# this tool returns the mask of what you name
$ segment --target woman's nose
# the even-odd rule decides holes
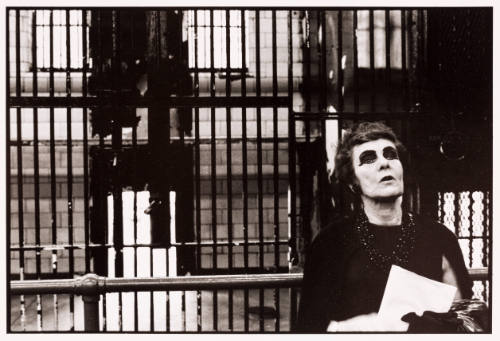
[[[385,168],[389,167],[389,160],[384,157],[385,156],[380,155],[378,158],[378,164],[379,168]]]

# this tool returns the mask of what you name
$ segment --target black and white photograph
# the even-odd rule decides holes
[[[85,3],[24,5],[22,1],[4,6],[5,110],[2,121],[2,158],[5,186],[2,224],[5,228],[4,332],[13,336],[49,333],[148,334],[407,334],[493,334],[493,90],[494,6],[490,5],[436,6],[411,4],[368,6],[330,3],[322,7],[300,2],[275,7],[247,4],[176,5],[118,4],[97,6]]]

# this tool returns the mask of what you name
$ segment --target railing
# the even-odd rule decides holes
[[[52,280],[34,280],[10,281],[10,295],[49,294],[68,294],[81,295],[84,303],[84,330],[90,332],[99,332],[99,303],[100,295],[107,293],[147,291],[203,290],[233,289],[293,288],[300,287],[303,277],[303,273],[289,273],[285,274],[230,275],[218,276],[192,276],[157,278],[109,278],[98,276],[94,274],[88,274],[74,279]],[[489,273],[487,268],[477,268],[468,270],[472,280],[483,281],[488,279]]]

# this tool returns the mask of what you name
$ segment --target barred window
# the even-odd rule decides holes
[[[224,69],[228,67],[227,62],[227,50],[229,47],[230,56],[229,69],[240,69],[247,66],[242,66],[242,33],[241,18],[242,12],[238,10],[229,10],[229,22],[226,22],[226,10],[213,10],[213,21],[210,20],[210,10],[190,10],[187,14],[187,25],[189,49],[190,53],[189,58],[189,68],[207,69],[211,68],[211,31],[213,28],[213,68],[218,69]],[[229,37],[230,44],[228,48],[226,40],[227,26],[229,24]]]
[[[48,71],[51,67],[55,70],[66,70],[68,66],[67,63],[67,45],[69,39],[70,59],[69,69],[73,70],[79,70],[83,68],[82,17],[82,10],[69,10],[69,22],[67,22],[67,10],[36,10],[36,37],[37,59],[37,68],[42,71]],[[52,66],[51,63],[51,26],[52,28]],[[66,25],[69,25],[69,37],[67,34],[67,29]]]

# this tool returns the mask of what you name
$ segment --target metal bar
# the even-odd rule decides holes
[[[10,295],[48,294],[67,294],[84,295],[89,293],[89,288],[86,287],[88,280],[96,277],[97,281],[95,290],[100,294],[121,292],[160,291],[200,290],[258,288],[279,288],[296,287],[300,286],[303,277],[302,273],[296,273],[288,274],[281,274],[227,275],[155,277],[135,278],[109,278],[88,274],[74,279],[10,281],[11,286]]]
[[[67,125],[66,139],[67,145],[67,196],[68,222],[68,242],[71,246],[73,243],[73,189],[72,182],[73,184],[72,163],[72,141],[71,118],[71,108],[66,108],[67,116],[66,115]],[[68,69],[71,64],[71,59],[70,55],[71,51],[70,36],[70,15],[69,10],[65,10],[66,38],[66,96],[71,98],[71,75]],[[71,294],[70,299],[70,304],[69,309],[71,326],[69,330],[74,331],[74,298]],[[72,277],[74,274],[74,255],[73,248],[69,248],[69,272]]]
[[[353,9],[353,33],[352,37],[353,41],[353,81],[354,103],[354,110],[355,112],[359,111],[359,81],[358,54],[357,37],[358,15],[358,11]]]
[[[374,38],[374,14],[372,8],[369,11],[369,35],[370,57],[370,78],[371,94],[370,99],[371,111],[375,111],[375,61]]]
[[[102,295],[103,303],[102,307],[103,313],[103,329],[104,331],[108,331],[107,328],[108,324],[107,323],[107,304],[106,295]]]
[[[227,168],[227,207],[228,205],[227,214],[227,235],[229,243],[228,248],[228,267],[230,271],[233,267],[233,256],[232,241],[233,237],[232,200],[232,164],[231,131],[231,108],[227,106],[226,109],[226,129],[227,133],[226,138]],[[226,35],[226,96],[228,99],[231,95],[230,70],[231,60],[230,47],[231,43],[230,38],[230,10],[225,10],[226,25],[225,29]],[[233,293],[230,289],[228,292],[228,328],[231,332],[233,329]]]
[[[49,117],[50,151],[51,188],[51,209],[52,224],[51,228],[52,236],[52,244],[57,244],[57,234],[56,186],[55,148],[54,113],[54,108],[50,107]],[[53,11],[50,9],[49,16],[49,65],[51,69],[49,72],[49,96],[54,99],[54,74],[53,70],[54,54],[54,43],[53,20]],[[58,268],[58,258],[57,251],[53,250],[51,264],[52,268],[52,273],[56,275]],[[54,314],[55,328],[58,329],[58,298],[55,294],[53,298],[54,306]]]
[[[326,111],[327,101],[327,81],[326,44],[326,36],[327,38],[326,29],[326,25],[325,10],[320,10],[322,11],[318,11],[318,17],[320,25],[318,33],[321,35],[321,43],[318,38],[318,46],[319,54],[321,59],[320,64],[320,68],[319,81],[321,82],[320,87],[321,90],[320,95],[320,106],[319,110]],[[325,128],[324,124],[325,123],[321,122],[321,130],[324,137]]]
[[[216,147],[215,143],[216,125],[215,108],[211,106],[211,178],[212,222],[212,238],[214,245],[212,249],[212,268],[217,269],[217,221],[216,212],[217,214],[216,197],[217,192],[216,185]],[[210,10],[210,67],[214,68],[214,15],[213,10]],[[218,320],[218,311],[217,297],[218,299],[217,291],[213,291],[213,330],[217,332]],[[213,71],[210,71],[210,97],[215,97],[215,75]]]
[[[344,72],[342,64],[343,52],[343,22],[342,17],[343,13],[340,9],[338,12],[337,37],[338,35],[337,60],[338,85],[337,89],[338,103],[338,111],[343,112],[344,110]],[[355,57],[354,64],[354,82],[355,92],[354,96],[355,100],[355,105],[359,111],[359,99],[358,88],[357,51],[357,45],[354,45],[353,46],[353,53]],[[337,120],[337,136],[339,140],[342,135],[342,120]],[[355,44],[356,44],[356,32],[354,27],[354,40]],[[354,24],[352,25],[357,25],[357,18],[353,20]],[[326,147],[326,131],[325,133],[325,149]],[[356,11],[353,15],[357,16]]]
[[[237,107],[256,108],[269,107],[275,105],[279,107],[286,107],[288,102],[288,97],[284,96],[273,97],[271,96],[231,96],[230,98],[222,97],[210,97],[206,96],[194,97],[188,97],[138,98],[133,98],[129,96],[120,99],[115,102],[123,105],[147,108],[154,105],[165,107],[206,107]],[[23,97],[10,97],[7,102],[10,107],[44,107],[51,108],[79,107],[88,108],[112,103],[113,99],[105,96],[97,97],[92,97],[74,96],[69,99],[65,97],[57,97],[51,98],[42,96],[42,97],[21,96]]]
[[[403,95],[403,109],[409,110],[409,101],[408,80],[407,57],[407,19],[406,10],[401,10],[401,34],[402,56],[402,79],[403,85],[402,83]]]
[[[300,287],[302,283],[303,273],[292,273],[278,274],[234,275],[184,276],[144,278],[108,278],[89,274],[73,279],[10,281],[10,295],[55,294],[68,294],[83,295],[88,294],[89,291],[82,282],[88,281],[88,277],[97,277],[97,292],[101,294],[118,292],[149,291],[209,290],[220,289],[269,288],[281,288]],[[490,273],[488,268],[475,268],[467,270],[472,280],[486,280]]]
[[[137,243],[138,232],[137,203],[137,189],[135,185],[133,187],[133,233],[134,243]],[[133,161],[134,165],[138,164],[137,163],[137,127],[135,124],[132,128],[132,139]],[[136,47],[134,36],[135,36],[134,27],[135,29],[135,19],[134,12],[130,10],[130,22],[134,23],[130,25],[131,33],[130,37],[131,45],[131,49],[134,51]],[[138,293],[134,291],[134,331],[138,331],[139,316],[138,309]],[[133,249],[133,253],[134,257],[133,262],[133,276],[137,278],[138,269],[137,248],[136,245]],[[135,179],[137,176],[137,169],[135,166],[132,171]]]
[[[424,59],[423,53],[425,53],[424,48],[425,44],[424,37],[424,10],[418,8],[417,13],[417,46],[418,50],[417,57],[417,74],[416,72],[417,80],[417,101],[421,104],[423,93],[423,89],[422,91],[423,83]]]
[[[391,45],[390,47],[391,39],[391,33],[390,14],[390,10],[385,10],[385,38],[386,70],[385,68],[386,76],[386,82],[387,88],[386,92],[387,110],[391,112],[391,99],[392,95],[391,84]]]
[[[33,147],[34,169],[34,182],[35,234],[35,243],[38,247],[41,243],[40,232],[40,202],[39,169],[39,156],[38,133],[38,109],[33,107]],[[33,10],[32,19],[32,51],[33,85],[33,96],[38,96],[38,78],[37,47],[37,23],[36,18],[37,12]],[[43,331],[42,298],[38,294],[36,298],[37,302],[37,323],[38,331]],[[41,253],[38,249],[36,252],[36,273],[37,279],[40,279],[41,271]]]
[[[263,196],[262,189],[263,191],[262,168],[262,144],[261,140],[262,136],[261,128],[261,108],[257,108],[257,116],[256,120],[257,128],[257,166],[258,172],[257,176],[258,194],[258,215],[259,247],[259,265],[260,269],[264,269],[264,250],[262,242],[263,240]],[[260,44],[260,11],[256,9],[256,25],[255,29],[256,45],[256,96],[259,97],[261,93]],[[263,312],[264,300],[264,290],[259,290],[259,329],[261,332],[264,328]]]
[[[292,11],[288,11],[288,95],[289,99],[288,114],[288,127],[289,132],[288,137],[288,143],[289,161],[288,165],[289,175],[288,179],[289,183],[289,195],[290,197],[288,202],[289,218],[289,231],[291,243],[289,243],[289,270],[291,270],[296,256],[296,186],[295,140],[295,122],[292,118],[293,112],[293,28]],[[297,294],[295,290],[291,288],[290,293],[290,330],[295,330],[294,325],[297,313]]]
[[[368,117],[372,119],[376,119],[380,120],[387,119],[397,119],[404,120],[419,119],[423,119],[430,118],[430,114],[425,113],[405,112],[399,112],[394,111],[390,112],[340,112],[334,113],[312,112],[293,112],[293,120],[304,120],[335,119],[364,120]]]
[[[248,272],[249,264],[248,251],[248,245],[246,244],[248,241],[248,173],[247,169],[248,165],[247,144],[247,123],[246,108],[242,108],[242,182],[243,216],[243,236],[245,244],[243,248],[244,267],[246,272]],[[241,42],[242,60],[241,83],[241,96],[246,98],[246,73],[244,70],[247,64],[246,59],[246,41],[245,10],[241,10],[240,16],[241,22]],[[248,289],[244,289],[244,331],[249,332],[249,293]]]
[[[123,214],[122,193],[121,184],[116,170],[119,155],[115,154],[113,164],[115,169],[111,175],[113,186],[112,194],[113,202],[113,241],[115,253],[114,265],[115,267],[115,277],[123,277]],[[119,13],[116,9],[111,12],[112,28],[112,49],[111,68],[112,72],[111,81],[111,85],[112,89],[117,89],[119,85],[116,78],[120,72],[120,41],[119,37],[120,27],[120,22]],[[118,122],[114,121],[112,129],[112,141],[113,149],[118,150],[122,147],[122,130]]]
[[[137,210],[137,191],[134,186],[133,192],[134,190],[133,201],[133,229],[134,243],[137,243],[138,233],[138,228],[137,230],[138,225]],[[138,297],[137,292],[134,292],[134,330],[138,332],[138,319],[139,321],[138,312]],[[138,150],[137,149],[137,128],[135,125],[132,130],[132,143],[134,151]],[[137,277],[138,271],[137,246],[134,246],[134,277]],[[135,151],[134,154],[134,164],[137,164],[136,157]],[[133,170],[135,177],[137,172],[134,166]]]
[[[154,297],[153,292],[150,291],[149,294],[150,321],[149,331],[152,332],[154,329]],[[154,276],[153,271],[153,259],[154,261],[153,248],[149,246],[149,272],[151,277],[153,277]],[[166,263],[166,275],[169,276],[169,271],[168,252],[168,248],[166,251],[167,262]],[[169,212],[170,210],[170,203],[166,206],[169,207]]]
[[[342,16],[343,14],[341,10],[338,11],[337,35],[338,39],[337,54],[337,62],[338,84],[337,90],[338,102],[338,111],[344,111],[344,99],[343,95],[344,77],[344,71],[342,66],[343,50],[343,20]],[[355,49],[358,47],[354,46],[353,48]],[[326,89],[326,83],[325,85],[325,91]],[[341,125],[339,121],[339,126]],[[326,54],[325,57],[326,60]]]
[[[199,109],[197,106],[195,109],[195,179],[196,205],[196,243],[196,270],[198,271],[202,268],[201,257],[201,246],[200,248],[201,240],[201,183],[200,164],[201,160],[200,151],[200,124]],[[194,60],[195,70],[198,66],[198,10],[193,10],[194,16]],[[202,309],[201,292],[197,290],[197,331],[202,331]],[[195,71],[194,76],[194,96],[199,98],[199,75],[198,71]]]
[[[468,222],[469,224],[469,240],[470,260],[470,265],[468,266],[472,267],[473,259],[473,242],[474,238],[473,223],[472,219],[473,213],[473,202],[474,200],[472,195],[473,191],[468,191],[466,192],[465,192],[469,200],[469,208],[468,206],[469,212]]]
[[[489,209],[489,204],[488,191],[484,191],[483,194],[483,201],[482,199],[483,208],[482,212],[483,218],[483,230],[482,234],[483,244],[482,252],[483,254],[482,265],[485,266],[489,266],[488,258],[488,243],[489,221],[489,217],[488,213]]]
[[[311,60],[310,35],[310,23],[309,12],[307,9],[305,12],[305,45],[304,49],[305,49],[303,58],[304,60],[304,75],[303,79],[304,85],[304,97],[305,107],[304,109],[306,112],[311,111]],[[306,140],[309,141],[310,137],[310,122],[306,120],[305,124],[305,128]]]
[[[12,189],[11,188],[11,148],[9,143],[5,144],[6,160],[5,159],[6,167],[6,181],[5,185],[6,197],[10,201]],[[6,53],[6,80],[5,87],[7,100],[11,95],[10,83],[11,71],[11,56],[10,47],[11,41],[9,31],[6,35],[6,45],[8,49]],[[6,227],[7,240],[10,241],[11,239],[12,220],[11,215],[11,203],[9,201],[6,207]],[[7,103],[6,108],[6,140],[10,143],[11,137],[11,112],[10,107]],[[7,258],[6,267],[7,273],[11,274],[11,243],[6,243],[7,247],[6,260]],[[12,10],[6,10],[6,26],[4,27],[10,28],[11,21],[10,18]],[[7,311],[12,311],[12,304],[10,299],[7,299],[6,306]],[[7,332],[12,332],[10,320],[7,323]],[[10,291],[10,282],[7,280],[7,290]]]
[[[72,246],[68,244],[60,244],[55,245],[49,244],[43,244],[39,246],[32,244],[25,244],[23,248],[24,251],[43,250],[47,251],[56,250],[63,250],[72,248],[77,249],[85,249],[85,244],[75,244]],[[250,246],[262,244],[265,245],[273,245],[276,241],[273,239],[266,239],[261,242],[257,240],[245,242],[233,241],[232,246]],[[150,243],[146,244],[142,243],[124,243],[123,247],[160,247],[165,245],[161,243]],[[192,248],[193,246],[197,246],[197,242],[180,242],[176,243],[171,243],[171,246],[180,247]],[[219,242],[215,243],[209,242],[201,242],[200,247],[213,247],[214,245],[221,246],[228,246],[230,242]],[[110,244],[91,244],[87,246],[90,248],[110,248],[114,247],[112,243]],[[288,239],[282,239],[278,242],[282,245],[286,245],[288,243]],[[19,247],[11,247],[12,252],[20,249]]]
[[[487,250],[489,250],[488,255],[488,270],[491,269],[492,261],[492,256],[493,252],[491,251],[493,247],[492,232],[492,228],[493,224],[491,222],[492,212],[491,195],[491,191],[486,191],[485,195],[487,199],[487,221],[486,219],[487,224],[487,228],[488,240],[489,244]],[[493,295],[491,293],[492,273],[488,272],[487,278],[489,285],[490,283],[489,289],[490,287],[488,298],[488,306],[492,307],[492,299]],[[492,321],[492,317],[490,314],[489,319],[490,326]],[[491,176],[492,174],[491,170],[490,172]]]
[[[87,332],[99,332],[99,296],[89,295],[83,295],[82,299],[84,303],[84,330]]]
[[[88,247],[90,238],[89,233],[90,228],[89,223],[89,179],[88,170],[89,166],[88,161],[88,112],[87,108],[83,108],[83,161],[84,183],[84,230],[85,252],[85,272],[90,273],[90,253]],[[87,11],[82,9],[82,53],[83,57],[82,64],[82,96],[87,97],[88,86],[87,81],[88,58],[87,55]]]
[[[16,108],[16,136],[18,143],[16,152],[17,154],[17,177],[18,213],[18,243],[20,248],[19,251],[19,276],[22,281],[24,278],[25,269],[24,236],[24,222],[23,218],[24,214],[23,205],[23,176],[22,147],[20,143],[22,136],[21,126],[22,128],[21,108]],[[16,81],[15,92],[17,97],[21,97],[21,90],[20,47],[20,11],[16,9],[15,38],[15,58],[16,68],[15,66]],[[24,296],[20,296],[21,329],[25,330],[25,319],[25,300]]]
[[[278,153],[279,149],[278,134],[278,114],[277,107],[273,105],[273,176],[274,198],[274,230],[273,232],[275,241],[274,248],[274,260],[275,270],[278,271],[279,265],[279,239],[280,235],[279,230],[279,166]],[[275,98],[278,94],[277,69],[277,48],[276,15],[276,10],[272,10],[272,56],[273,88],[272,93]],[[275,331],[280,331],[280,294],[279,289],[274,289],[274,303],[276,311],[275,327]]]

